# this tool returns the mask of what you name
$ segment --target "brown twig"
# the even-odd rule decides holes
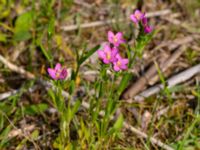
[[[179,58],[184,52],[186,49],[186,47],[184,46],[182,46],[174,52],[171,57],[167,59],[167,61],[161,64],[160,67],[161,71],[164,72]],[[157,80],[158,82],[159,77],[157,73],[156,75],[149,79],[151,80],[147,81],[149,82],[149,84],[153,85]]]
[[[16,89],[18,90],[14,90],[0,94],[0,101],[4,100],[5,99],[18,93],[22,90],[20,89]],[[34,87],[30,87],[28,90],[29,92],[33,92],[36,88],[36,86],[32,86]]]
[[[129,129],[130,130],[134,133],[142,137],[143,138],[147,139],[148,137],[148,135],[141,131],[135,128],[126,122],[123,123],[123,124],[125,128]],[[150,137],[150,139],[151,143],[157,145],[166,150],[175,150],[173,148],[161,142],[162,141],[155,139],[157,138]]]
[[[192,42],[196,39],[199,39],[200,37],[199,35],[193,34],[188,36],[187,36],[183,38],[178,38],[172,41],[172,40],[162,42],[162,43],[155,47],[152,51],[158,50],[164,47],[168,47],[169,50],[172,51],[177,48],[181,45],[182,45]]]
[[[170,88],[187,80],[191,78],[195,75],[199,73],[200,73],[200,64],[197,65],[185,70],[178,74],[173,76],[174,77],[169,78],[166,82],[168,88]],[[142,92],[134,97],[134,101],[135,100],[139,102],[145,100],[143,99],[151,96],[159,92],[165,87],[161,84],[159,84],[157,85],[152,87]]]
[[[14,136],[16,136],[20,134],[21,135],[27,139],[31,142],[32,142],[36,150],[40,150],[40,148],[35,142],[30,135],[30,134],[27,133],[27,131],[33,130],[35,126],[36,125],[32,125],[26,126],[29,128],[19,129],[14,125],[14,124],[8,117],[6,113],[1,110],[0,109],[0,113],[7,119],[10,124],[15,130],[12,130],[15,131],[19,131],[17,132],[13,132],[13,134],[11,130],[11,133],[8,134],[8,137],[11,138]]]
[[[199,28],[195,28],[191,26],[187,23],[181,21],[177,19],[168,17],[169,18],[161,18],[175,25],[177,25],[185,29],[189,32],[192,33],[196,33],[194,34],[199,33],[200,33],[200,32]]]
[[[24,69],[13,64],[7,60],[1,55],[0,56],[0,62],[1,62],[11,70],[20,74],[24,76],[29,79],[33,79],[36,77],[31,73],[24,70]]]

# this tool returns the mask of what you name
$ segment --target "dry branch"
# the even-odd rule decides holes
[[[160,65],[160,68],[162,72],[165,72],[175,61],[176,63],[176,61],[183,53],[186,49],[186,48],[187,47],[183,46],[181,47],[173,53],[171,57],[166,60],[168,61],[166,61]],[[158,81],[159,77],[157,73],[156,75],[149,79],[151,80],[147,81],[152,85],[157,81]]]
[[[152,51],[158,50],[164,47],[169,47],[167,48],[171,51],[177,48],[181,45],[182,45],[192,42],[196,39],[199,39],[200,37],[200,36],[196,34],[192,34],[192,35],[187,36],[183,38],[178,38],[172,41],[172,40],[160,42],[162,43],[160,44],[153,49]]]
[[[198,33],[199,35],[200,31],[199,28],[195,28],[193,27],[189,24],[184,22],[177,19],[168,17],[169,18],[162,18],[165,20],[173,24],[181,27],[185,29],[189,32],[192,33],[196,33],[194,34]]]
[[[197,65],[185,70],[178,74],[173,76],[174,77],[169,78],[166,82],[167,86],[167,88],[170,88],[185,81],[186,81],[194,76],[199,73],[200,73],[200,64]],[[159,92],[165,87],[161,84],[159,84],[157,85],[152,87],[142,92],[133,98],[137,101],[140,101],[145,100],[143,99],[151,96]]]
[[[13,64],[7,60],[1,55],[0,56],[0,62],[1,62],[11,70],[20,74],[24,76],[29,79],[33,79],[36,77],[31,73],[24,70],[24,69]]]
[[[143,138],[147,139],[148,138],[147,134],[146,134],[143,132],[142,132],[139,130],[135,128],[126,122],[123,123],[125,124],[123,124],[125,128],[126,128],[130,130],[134,133],[142,137]],[[163,143],[159,140],[155,139],[157,138],[150,137],[150,139],[151,143],[157,145],[166,150],[175,150],[173,148]]]
[[[20,128],[14,129],[13,130],[9,132],[8,136],[9,138],[13,138],[17,136],[23,136],[24,134],[25,133],[30,132],[34,130],[36,126],[32,124],[33,125],[27,125],[23,127],[23,129]]]
[[[9,97],[13,95],[14,95],[20,91],[18,90],[14,90],[12,91],[11,91],[0,94],[0,101]]]
[[[18,93],[22,90],[20,89],[16,89],[18,90],[14,90],[0,94],[0,101],[4,100],[5,99]],[[33,92],[36,88],[36,86],[35,86],[28,88],[28,90],[29,92]]]
[[[98,21],[87,23],[86,23],[79,25],[75,25],[63,26],[60,28],[64,31],[69,31],[76,30],[80,28],[88,28],[102,26],[109,24],[111,24],[119,22],[122,22],[127,19],[123,19],[121,18],[117,20],[114,19],[102,21]],[[165,10],[157,11],[148,13],[145,15],[149,18],[150,17],[163,16],[168,14],[172,11],[168,9]]]

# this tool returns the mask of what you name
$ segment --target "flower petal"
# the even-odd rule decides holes
[[[121,62],[123,64],[128,64],[129,60],[127,59],[122,59]]]
[[[117,47],[113,47],[112,49],[112,53],[113,55],[117,55],[119,51]]]
[[[147,25],[146,27],[145,25],[144,32],[148,34],[148,33],[152,32],[153,28],[152,27]]]
[[[131,16],[130,14],[130,19],[135,23],[136,23],[137,25],[138,21],[134,14],[132,14]]]
[[[117,72],[120,71],[120,67],[119,69],[118,65],[114,65],[113,69],[115,69],[113,70]]]
[[[121,57],[119,53],[116,55],[116,58],[121,61],[122,58]]]
[[[142,19],[145,15],[146,14],[144,14],[139,10],[137,9],[134,14],[136,16],[138,17],[136,17],[138,21]]]
[[[120,44],[118,40],[117,42],[115,42],[112,44],[116,47],[119,47]]]
[[[62,72],[60,74],[59,79],[65,79],[66,78],[68,73],[66,68],[63,68]]]
[[[136,9],[134,13],[135,15],[140,14],[141,14],[141,11],[138,9]]]
[[[118,32],[116,35],[117,39],[122,39],[123,37],[123,36],[122,32]]]
[[[113,32],[112,31],[108,31],[108,41],[111,43],[113,43],[113,37],[115,36]]]
[[[52,79],[56,80],[56,71],[54,69],[50,68],[47,69],[49,70],[47,70]]]
[[[127,69],[127,65],[124,64],[120,66],[121,69],[126,70]]]
[[[145,16],[142,20],[142,23],[145,27],[148,23],[148,21],[146,17]]]
[[[123,38],[123,33],[122,32],[118,32],[116,35],[117,38],[119,43],[122,44],[120,43],[125,43],[125,40]]]
[[[107,53],[109,52],[110,54],[111,50],[111,49],[109,45],[105,45],[104,48],[104,52]]]
[[[55,70],[60,70],[61,68],[61,64],[59,63],[57,63],[55,67]]]
[[[100,59],[104,59],[106,56],[105,57],[105,52],[102,50],[98,50],[97,52]]]
[[[109,64],[110,62],[108,59],[104,58],[103,61],[105,64]]]

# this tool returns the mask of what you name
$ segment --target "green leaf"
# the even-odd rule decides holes
[[[114,129],[117,131],[121,129],[123,125],[123,120],[124,122],[123,115],[121,113],[114,125]]]
[[[0,33],[0,42],[6,42],[7,40],[7,35],[2,33]]]
[[[33,19],[33,15],[34,15],[33,11],[28,11],[30,12],[23,13],[22,15],[18,16],[18,17],[15,23],[15,31],[21,30],[24,29],[22,30],[26,30],[30,29],[31,25],[32,27]]]
[[[142,56],[143,51],[145,47],[150,41],[157,32],[155,31],[151,32],[153,33],[147,34],[140,34],[136,41],[136,43],[135,48],[132,49],[134,49],[136,54],[140,57]]]
[[[0,103],[0,110],[5,113],[5,114],[10,115],[11,112],[13,108],[9,105],[8,105],[5,103]]]
[[[14,34],[14,39],[18,41],[26,40],[30,38],[31,36],[30,32],[29,31],[32,26],[33,22],[33,15],[34,15],[33,11],[28,11],[30,12],[23,13],[22,15],[18,16],[18,17],[15,23]]]
[[[71,80],[69,88],[69,92],[71,95],[74,91],[75,87],[75,81],[73,80]]]
[[[54,33],[54,31],[55,25],[54,27],[55,21],[53,17],[52,17],[48,25],[48,38],[51,38]]]
[[[9,3],[11,3],[6,0],[0,0],[0,19],[5,18],[9,16],[11,12],[11,7]]]
[[[130,80],[132,76],[132,74],[130,73],[126,73],[121,80],[121,81],[118,88],[118,95],[122,95],[121,94],[127,86],[130,81]]]
[[[10,141],[9,140],[8,135],[11,130],[11,125],[8,125],[2,132],[1,130],[0,139],[0,148],[1,148],[6,144]]]
[[[37,140],[37,139],[39,135],[39,130],[34,130],[31,135],[31,138],[35,140]]]
[[[102,82],[96,82],[95,86],[96,94],[97,99],[98,98],[102,97],[103,93],[102,84]]]
[[[69,117],[73,118],[75,114],[78,110],[81,104],[81,101],[80,100],[76,100],[76,101],[71,111],[71,116]]]
[[[31,105],[24,108],[24,114],[31,115],[40,114],[48,109],[48,105],[43,103],[35,105]]]
[[[78,62],[79,66],[86,60],[88,59],[86,58],[88,58],[98,50],[100,46],[98,44],[97,46],[93,48],[85,54],[84,55],[84,56],[80,58]]]
[[[112,128],[110,129],[109,134],[110,135],[111,135],[115,133],[120,132],[118,131],[122,128],[124,119],[122,114],[120,114],[120,115]]]
[[[49,52],[44,48],[40,42],[38,43],[41,50],[44,55],[49,62],[51,62],[52,61],[52,57],[50,53],[51,52]]]
[[[18,41],[22,41],[27,40],[31,38],[31,35],[29,31],[27,30],[22,30],[24,29],[20,30],[16,32],[15,31],[14,40]]]
[[[48,94],[55,102],[55,94],[53,90],[51,89],[48,90]]]

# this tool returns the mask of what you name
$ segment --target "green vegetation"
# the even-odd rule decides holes
[[[163,149],[158,145],[152,143],[151,137],[158,139],[167,145],[178,150],[193,150],[200,149],[200,90],[199,75],[195,75],[190,79],[168,89],[167,79],[176,74],[199,63],[200,59],[199,24],[200,0],[187,1],[171,0],[165,2],[149,0],[148,2],[136,0],[93,0],[17,0],[0,0],[0,54],[7,60],[17,66],[21,67],[36,77],[31,79],[15,70],[11,69],[0,60],[0,149],[58,149],[62,150],[75,149],[117,149],[121,150],[138,149]],[[111,66],[103,64],[98,58],[97,51],[107,39],[107,31],[117,32],[122,31],[128,44],[120,44],[119,51],[122,56],[129,59],[128,70],[115,73]],[[139,102],[134,100],[124,99],[122,95],[131,84],[136,82],[146,71],[152,65],[156,66],[158,78],[152,85],[150,82],[152,77],[140,92],[159,83],[164,87],[160,92],[150,96]],[[154,28],[154,33],[146,35],[127,18],[139,6],[138,2],[142,4],[142,11],[147,13],[161,10],[170,9],[171,13],[164,15],[152,16],[149,20]],[[47,68],[53,68],[58,61],[68,69],[68,79],[63,81],[59,80],[52,81],[47,72]],[[186,50],[167,70],[163,72],[159,62],[172,55],[174,51],[182,46],[186,46]],[[98,21],[109,20],[115,19],[115,23],[107,23],[98,26],[84,27],[80,25]],[[124,127],[124,121],[148,135],[145,139],[138,134]],[[190,42],[177,43],[173,41],[185,37],[195,38]],[[49,82],[54,88],[39,81]],[[73,29],[72,25],[77,25],[77,29]],[[63,97],[63,91],[69,93]]]

